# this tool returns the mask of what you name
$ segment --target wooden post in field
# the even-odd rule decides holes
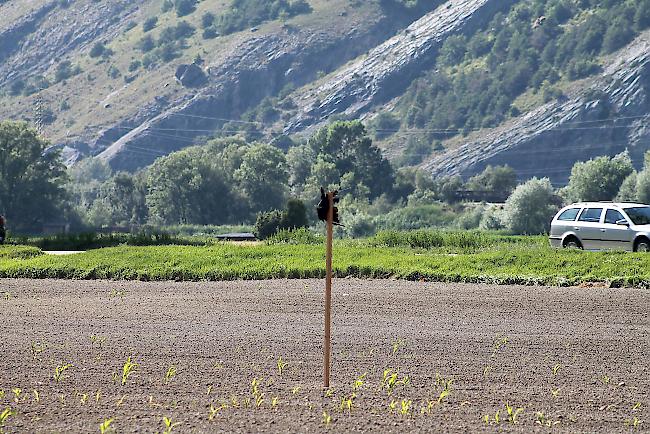
[[[324,387],[329,389],[330,381],[330,365],[331,343],[330,331],[331,329],[331,296],[332,274],[332,248],[333,230],[334,208],[334,192],[327,192],[327,199],[329,204],[326,223],[327,233],[326,256],[326,277],[325,300],[325,324],[324,347]]]

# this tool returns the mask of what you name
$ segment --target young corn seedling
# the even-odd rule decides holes
[[[19,403],[20,398],[22,390],[19,388],[13,388],[12,391],[14,395],[14,399],[13,399],[15,403]]]
[[[279,375],[282,376],[284,371],[288,364],[287,362],[283,361],[282,356],[280,356],[277,361],[277,367]]]
[[[169,384],[170,381],[175,377],[177,372],[176,367],[172,365],[172,366],[169,367],[166,373],[164,378],[165,384]]]
[[[112,431],[111,426],[112,423],[114,419],[110,418],[105,420],[99,425],[100,434],[106,434]]]
[[[367,376],[367,372],[358,377],[352,385],[353,392],[354,391],[356,391],[360,389],[364,384],[365,377]]]
[[[5,408],[0,414],[0,432],[2,432],[2,428],[7,420],[12,416],[15,414],[10,408]]]
[[[331,416],[326,412],[323,412],[322,423],[327,427],[331,424],[331,420],[332,420]]]
[[[86,393],[82,394],[81,393],[80,403],[81,405],[85,405],[88,399],[88,394]]]
[[[251,385],[251,389],[254,401],[257,408],[261,407],[264,401],[264,393],[260,392],[259,387],[259,381],[256,377],[252,381]]]
[[[406,343],[406,341],[401,338],[398,337],[392,344],[392,354],[395,354],[399,351],[400,347],[404,346]]]
[[[405,416],[409,414],[412,403],[412,401],[410,400],[403,399],[401,402],[400,414],[403,416]]]
[[[276,396],[272,398],[271,403],[271,407],[274,408],[278,405],[279,401],[279,397],[277,396]]]
[[[553,421],[548,418],[544,413],[545,412],[537,412],[536,415],[536,423],[539,425],[546,427],[552,427],[560,423],[560,421]]]
[[[635,416],[631,419],[626,419],[625,422],[625,426],[635,428],[635,429],[639,427],[643,422]]]
[[[554,377],[555,376],[556,376],[561,367],[561,365],[560,364],[556,364],[556,366],[555,364],[551,370]]]
[[[354,400],[357,396],[356,392],[352,392],[348,397],[343,397],[340,406],[340,410],[343,411],[348,410],[346,411],[351,412],[354,404]]]
[[[507,345],[509,341],[509,337],[507,336],[502,336],[499,334],[497,334],[493,343],[493,349],[492,356],[495,356],[498,351],[506,345]]]
[[[106,337],[101,335],[91,335],[90,337],[91,343],[94,347],[96,344],[101,351],[102,347],[106,340]]]
[[[98,389],[95,394],[95,400],[96,404],[98,404],[101,396],[101,389]]]
[[[555,398],[557,398],[558,397],[561,390],[561,388],[552,388],[551,391],[552,396]]]
[[[127,361],[124,363],[122,371],[122,376],[121,385],[125,385],[130,375],[137,369],[138,365],[137,363],[131,361],[131,357],[128,357]]]
[[[120,397],[120,399],[116,402],[116,406],[119,407],[123,405],[123,403],[127,396],[125,393],[124,395]]]
[[[58,366],[55,368],[55,372],[53,376],[53,379],[58,383],[64,379],[65,375],[64,375],[67,370],[72,367],[74,366],[68,362],[67,364],[63,364]]]
[[[509,405],[509,403],[506,403],[506,408],[508,415],[508,421],[512,424],[517,424],[517,416],[525,410],[522,408],[515,408]]]
[[[608,375],[605,375],[601,377],[601,382],[606,385],[608,385],[609,384],[611,379]]]
[[[301,390],[301,386],[297,385],[293,387],[291,391],[292,394],[295,395]]]
[[[35,389],[33,390],[34,400],[36,403],[40,402],[40,396],[39,392]]]
[[[34,361],[39,360],[39,356],[46,348],[46,347],[45,343],[32,341],[31,344],[31,348],[30,350]]]
[[[165,428],[162,434],[171,434],[174,427],[178,426],[180,424],[179,422],[173,423],[171,418],[167,417],[163,417],[163,421],[165,426]]]

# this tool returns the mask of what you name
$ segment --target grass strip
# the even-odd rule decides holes
[[[570,286],[588,282],[604,282],[612,286],[650,287],[650,255],[619,252],[591,252],[556,250],[546,247],[531,247],[505,246],[476,253],[451,254],[433,250],[383,247],[360,247],[340,242],[334,249],[334,270],[336,277],[389,278],[449,282],[477,282],[503,284],[548,285]],[[246,246],[220,244],[211,246],[159,246],[137,247],[125,246],[95,250],[71,256],[49,256],[45,255],[16,257],[0,255],[0,278],[37,278],[195,281],[200,280],[249,280],[283,278],[319,278],[325,275],[325,251],[323,246],[307,245],[268,245]]]

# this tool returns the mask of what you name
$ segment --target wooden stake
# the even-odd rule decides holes
[[[324,387],[329,389],[330,381],[330,369],[331,339],[330,335],[331,325],[331,296],[332,274],[332,250],[333,228],[334,202],[334,194],[328,191],[327,196],[329,204],[327,219],[327,234],[326,257],[326,277],[325,300],[325,325],[324,348]]]

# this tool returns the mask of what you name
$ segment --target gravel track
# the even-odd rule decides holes
[[[164,415],[181,424],[172,432],[402,432],[406,431],[437,432],[550,432],[536,421],[539,411],[557,432],[648,432],[650,428],[650,292],[642,289],[565,288],[447,284],[381,280],[338,279],[334,281],[332,393],[322,390],[322,280],[291,280],[216,282],[164,282],[21,280],[0,280],[3,344],[1,348],[0,411],[8,407],[17,412],[5,421],[5,432],[99,432],[99,424],[112,416],[114,432],[162,432]],[[396,384],[390,396],[380,385],[386,368],[399,371],[399,380],[408,374],[409,384]],[[341,400],[351,395],[353,381],[367,371],[350,411],[340,409]],[[129,355],[139,366],[122,386],[122,366]],[[260,408],[255,408],[250,385],[254,377],[260,380],[259,393],[265,393]],[[507,421],[506,403],[523,408],[514,425]],[[52,378],[57,364],[73,363],[59,383]],[[443,389],[441,379],[453,379],[448,397],[437,403]],[[164,375],[172,364],[178,373],[165,385]],[[289,364],[279,376],[277,365],[279,355]],[[208,421],[210,403],[216,408],[228,403]],[[399,415],[402,401],[411,403],[406,415]],[[32,341],[46,344],[44,351],[32,350]],[[329,426],[323,422],[323,412],[332,417]],[[635,429],[627,425],[636,418],[641,422]],[[499,409],[500,426],[492,420]],[[491,424],[486,426],[483,417],[489,413]],[[12,389],[22,389],[17,399]]]

